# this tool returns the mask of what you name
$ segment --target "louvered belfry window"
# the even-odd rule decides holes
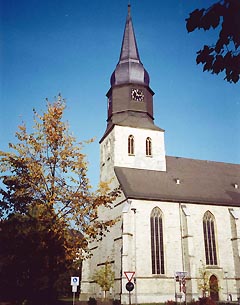
[[[161,210],[157,207],[156,207],[152,210],[150,219],[151,235],[151,247],[152,267],[152,274],[163,274],[165,273],[164,264],[164,259],[163,238],[163,221],[162,214]]]
[[[215,226],[215,219],[213,215],[208,211],[204,214],[203,221],[203,225],[204,241],[205,251],[206,261],[206,265],[217,265],[217,256],[216,245]]]
[[[130,155],[134,155],[134,136],[132,135],[131,134],[128,138],[128,154]]]

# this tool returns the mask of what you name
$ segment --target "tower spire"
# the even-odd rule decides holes
[[[147,72],[144,68],[141,62],[139,54],[136,40],[132,21],[131,12],[131,6],[129,2],[128,7],[128,11],[123,37],[120,55],[118,64],[117,64],[116,68],[111,77],[111,86],[115,85],[127,83],[137,83],[149,86],[149,76]]]
[[[131,61],[132,60],[137,60],[140,64],[140,59],[137,46],[135,35],[134,31],[133,26],[131,15],[131,7],[129,3],[128,5],[128,13],[123,36],[122,46],[120,54],[120,58],[119,62],[121,63],[122,61],[127,60]]]
[[[153,97],[154,93],[149,86],[149,74],[145,69],[140,59],[134,32],[131,14],[131,6],[129,1],[126,21],[123,36],[119,60],[111,76],[111,86],[106,95],[108,99],[108,107],[107,128],[100,142],[100,144],[115,126],[124,126],[134,128],[142,128],[150,130],[156,130],[160,131],[161,129],[154,124],[153,109]]]

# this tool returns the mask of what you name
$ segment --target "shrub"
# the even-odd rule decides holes
[[[199,305],[216,305],[216,302],[209,297],[201,297],[203,298],[199,298]]]
[[[88,305],[97,305],[97,302],[95,298],[91,297],[90,297],[88,301]]]
[[[177,305],[177,303],[176,302],[172,300],[169,300],[165,302],[165,305]]]
[[[191,300],[191,301],[186,304],[190,305],[199,305],[199,301],[194,299]]]

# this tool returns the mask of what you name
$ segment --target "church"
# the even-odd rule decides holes
[[[90,248],[92,256],[83,262],[80,299],[101,298],[103,292],[93,279],[94,272],[106,264],[110,264],[115,276],[113,286],[108,293],[108,298],[118,300],[123,304],[135,303],[140,304],[164,302],[170,300],[182,302],[196,300],[204,294],[203,285],[207,285],[208,294],[212,299],[223,301],[231,300],[236,301],[240,296],[240,165],[218,162],[166,156],[164,140],[164,130],[154,123],[153,91],[150,87],[150,78],[140,59],[129,4],[119,61],[110,78],[111,87],[107,93],[108,102],[107,125],[100,142],[100,177],[102,181],[111,181],[111,188],[121,187],[121,196],[113,204],[112,209],[103,209],[98,212],[101,219],[119,219],[102,241],[91,243]],[[133,289],[130,293],[125,286],[130,281]]]

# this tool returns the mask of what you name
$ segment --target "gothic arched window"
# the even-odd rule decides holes
[[[152,156],[152,141],[150,137],[147,137],[146,142],[146,156]]]
[[[152,268],[152,274],[163,274],[165,273],[164,266],[164,259],[163,238],[163,227],[162,214],[161,210],[157,207],[156,207],[152,210],[150,218],[151,238],[151,248]]]
[[[204,242],[205,248],[206,264],[209,265],[217,265],[217,256],[216,247],[215,228],[215,220],[213,214],[211,214],[208,210],[204,215],[203,220],[203,224]]]
[[[128,154],[130,155],[134,155],[134,136],[132,135],[131,134],[128,138]]]

